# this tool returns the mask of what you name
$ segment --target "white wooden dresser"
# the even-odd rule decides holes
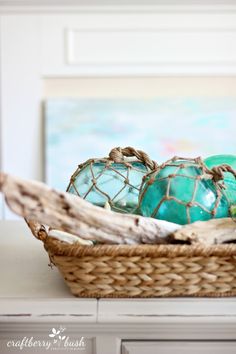
[[[172,354],[176,353],[187,354],[236,354],[236,298],[209,299],[197,298],[147,299],[80,299],[72,296],[56,268],[51,269],[48,265],[48,257],[41,243],[31,235],[23,221],[0,221],[0,245],[1,249],[0,268],[0,353],[44,353],[52,351],[59,352],[81,352],[87,354],[157,354]],[[59,341],[53,343],[53,338],[49,337],[54,327],[56,331],[63,329],[63,336],[68,337],[66,347],[58,346]],[[79,347],[69,348],[68,343],[76,343],[76,340],[84,344]],[[51,346],[47,349],[43,345],[47,340],[51,341]],[[29,346],[36,342],[34,347]]]
[[[140,77],[201,75],[205,76],[236,75],[236,65],[236,7],[231,0],[218,6],[212,1],[199,1],[200,5],[188,5],[178,6],[178,1],[167,1],[175,5],[150,6],[121,6],[119,1],[110,1],[115,7],[77,6],[75,0],[60,0],[60,6],[50,6],[57,1],[26,0],[22,1],[0,0],[0,45],[1,49],[0,72],[0,99],[1,103],[0,122],[0,169],[30,179],[43,179],[42,103],[45,98],[45,81],[83,77]],[[133,300],[129,299],[115,300],[78,299],[72,296],[56,268],[48,268],[48,257],[41,243],[32,237],[23,221],[0,221],[0,354],[16,353],[81,352],[88,354],[199,354],[236,354],[236,302],[235,298],[207,299],[197,298]],[[0,194],[0,218],[11,218],[11,214],[4,204]],[[44,345],[48,340],[52,344],[46,349]],[[139,1],[145,5],[154,1]],[[63,347],[62,342],[67,340],[67,347]]]

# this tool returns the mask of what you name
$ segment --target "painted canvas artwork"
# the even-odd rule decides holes
[[[145,151],[155,160],[160,163],[176,155],[186,157],[207,156],[215,154],[235,154],[236,148],[236,101],[232,98],[202,98],[198,97],[188,98],[173,98],[169,97],[146,100],[122,99],[51,99],[45,102],[45,167],[46,183],[60,190],[65,190],[71,175],[79,164],[92,157],[102,157],[107,156],[111,148],[117,146],[125,147],[129,145]]]

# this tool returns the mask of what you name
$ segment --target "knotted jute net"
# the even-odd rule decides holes
[[[189,223],[193,222],[191,216],[190,209],[195,206],[200,208],[211,217],[215,217],[222,198],[224,196],[228,203],[230,214],[230,201],[224,193],[225,186],[223,181],[225,172],[230,172],[236,179],[236,171],[232,169],[232,167],[226,164],[223,164],[210,169],[205,165],[201,157],[193,158],[185,158],[176,156],[160,165],[158,167],[155,171],[148,174],[144,179],[141,187],[142,193],[140,194],[139,205],[141,205],[146,194],[150,186],[154,183],[162,183],[162,181],[166,181],[165,187],[162,189],[163,195],[161,199],[157,199],[156,204],[152,211],[151,217],[156,217],[162,205],[167,201],[176,201],[176,206],[181,205],[185,207],[187,218],[187,222]],[[204,181],[211,180],[216,197],[213,207],[208,209],[198,198],[198,192],[201,186],[199,185]],[[179,198],[173,193],[170,191],[176,190],[174,185],[178,177],[182,178],[182,184],[184,179],[193,181],[192,193],[187,201]],[[169,167],[173,170],[170,174],[164,175],[160,172]],[[192,175],[188,172],[193,168],[197,170]],[[155,196],[153,196],[154,200]]]
[[[150,159],[148,155],[144,152],[130,147],[122,148],[118,147],[112,149],[109,154],[109,157],[99,159],[95,158],[87,160],[85,163],[79,165],[78,167],[71,177],[70,182],[67,188],[67,191],[77,195],[97,205],[110,208],[115,211],[120,212],[135,213],[138,203],[138,198],[143,177],[151,171],[155,170],[158,166],[156,162]]]

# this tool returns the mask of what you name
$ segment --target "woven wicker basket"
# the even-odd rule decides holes
[[[162,297],[185,296],[205,296],[209,297],[236,296],[236,244],[215,245],[210,247],[181,245],[108,245],[82,246],[77,244],[71,245],[47,236],[47,230],[39,224],[28,222],[33,234],[44,242],[44,246],[49,255],[51,262],[58,267],[72,293],[79,297],[93,297],[97,298],[106,297]]]

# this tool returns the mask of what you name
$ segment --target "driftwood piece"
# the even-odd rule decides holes
[[[170,235],[170,239],[175,240],[186,242],[193,244],[202,243],[200,244],[210,245],[219,244],[236,241],[236,222],[229,218],[224,218],[220,219],[214,219],[204,222],[200,221],[187,225],[183,227],[177,231],[172,235]]]
[[[3,194],[7,203],[11,210],[17,214],[30,220],[36,220],[40,223],[48,225],[53,228],[62,230],[69,233],[77,235],[86,240],[96,240],[104,243],[119,244],[130,244],[147,243],[151,244],[168,243],[168,235],[178,230],[180,226],[176,224],[164,221],[133,215],[121,214],[97,207],[78,197],[67,193],[59,192],[50,188],[41,182],[29,181],[1,173],[0,176],[0,190]]]
[[[93,246],[93,242],[90,240],[85,240],[76,235],[73,235],[64,231],[54,229],[50,229],[48,232],[48,236],[67,243],[72,244],[78,243],[81,245]]]
[[[36,236],[40,231],[40,225],[33,223],[31,224],[30,220],[36,220],[40,223],[49,225],[53,228],[62,230],[73,235],[66,235],[72,241],[75,234],[86,240],[97,240],[104,243],[125,243],[129,244],[146,243],[151,243],[156,244],[180,241],[185,243],[210,245],[236,241],[236,224],[231,218],[215,219],[203,222],[199,221],[182,227],[179,225],[164,221],[132,215],[121,214],[97,207],[76,196],[51,189],[43,183],[32,181],[26,181],[16,177],[0,173],[0,190],[4,195],[7,203],[11,209],[17,214],[28,219],[28,225]],[[52,231],[52,237],[56,237],[56,233]],[[66,237],[59,232],[60,237]]]

